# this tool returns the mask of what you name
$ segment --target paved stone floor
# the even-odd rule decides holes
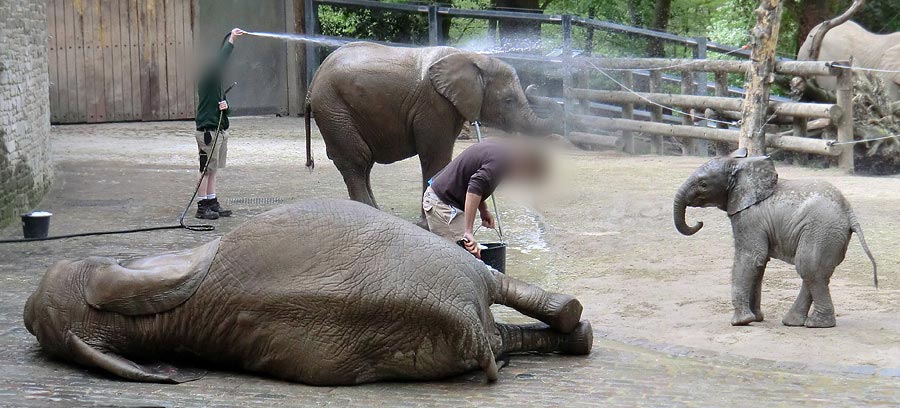
[[[231,229],[251,215],[267,210],[280,202],[309,197],[341,197],[346,194],[338,174],[325,159],[320,139],[315,144],[319,165],[312,174],[303,169],[301,121],[289,119],[238,119],[233,126],[248,129],[241,138],[232,138],[230,166],[223,176],[220,192],[237,214],[232,219],[217,221],[218,230],[207,233],[168,231],[0,246],[0,406],[560,406],[851,406],[900,404],[900,379],[851,368],[834,372],[803,370],[773,362],[739,358],[675,347],[658,350],[618,342],[599,325],[592,356],[583,357],[516,355],[495,384],[485,384],[481,373],[476,372],[445,381],[425,383],[385,383],[351,387],[313,387],[235,373],[214,371],[199,381],[177,385],[128,383],[47,358],[22,324],[22,306],[45,269],[56,260],[97,254],[123,258],[192,246]],[[56,162],[56,184],[41,207],[54,212],[52,232],[57,234],[171,223],[181,210],[195,176],[189,123],[174,123],[60,127],[53,130]],[[408,219],[415,218],[416,163],[409,161],[377,169],[375,194],[391,185],[403,186],[377,196],[385,209]],[[17,224],[0,230],[0,237],[19,235]],[[131,149],[137,139],[145,146]]]

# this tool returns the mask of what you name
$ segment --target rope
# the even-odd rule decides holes
[[[831,141],[828,142],[828,146],[844,145],[862,143],[875,141],[896,138],[900,138],[900,135],[891,135],[893,136],[878,137],[880,138],[865,139],[850,141],[843,142]]]
[[[697,63],[702,60],[695,60],[689,62],[667,66],[650,68],[641,69],[633,68],[604,68],[605,70],[610,71],[657,71],[670,70],[681,67],[689,66]],[[721,54],[724,56],[730,55],[743,50],[749,49],[751,47],[749,45],[745,45],[729,52]]]
[[[587,61],[590,65],[602,74],[628,92],[637,96],[648,103],[665,109],[703,121],[703,120],[715,123],[724,124],[731,126],[739,126],[738,122],[723,121],[696,115],[668,106],[655,102],[626,86],[607,73],[604,69],[599,68],[590,61]]]
[[[830,66],[840,68],[849,69],[855,71],[864,71],[884,73],[900,73],[900,70],[895,70],[877,69],[871,68],[855,67],[832,63]]]

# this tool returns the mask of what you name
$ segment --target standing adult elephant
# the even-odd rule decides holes
[[[798,52],[798,60],[838,61],[852,59],[853,66],[858,67],[891,71],[900,71],[900,32],[891,34],[881,35],[872,33],[851,20],[828,30],[822,39],[817,58],[809,58],[816,54],[812,49],[816,33],[823,28],[822,24],[813,28]],[[900,100],[900,72],[882,74],[889,96],[895,101]],[[836,81],[834,77],[817,77],[816,81],[822,88],[833,91],[836,87]]]
[[[519,131],[531,134],[561,133],[562,122],[551,118],[539,118],[529,104],[534,103],[558,112],[562,109],[548,98],[539,97],[523,90],[514,69],[498,59],[449,47],[400,48],[362,42],[343,45],[324,60],[311,83],[306,106],[307,167],[315,166],[310,151],[310,111],[314,115],[326,145],[327,154],[342,174],[351,199],[377,207],[370,183],[370,173],[374,163],[387,164],[419,155],[423,179],[423,193],[429,179],[450,162],[455,139],[466,121],[476,121],[508,131]]]

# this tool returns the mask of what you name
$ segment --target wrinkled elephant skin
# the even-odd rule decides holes
[[[493,271],[461,248],[400,219],[363,204],[342,200],[313,200],[282,207],[260,215],[210,243],[183,252],[153,256],[123,263],[99,257],[60,262],[51,267],[25,305],[24,324],[37,338],[43,350],[64,359],[134,381],[157,382],[181,382],[198,378],[196,373],[156,362],[177,363],[186,357],[228,368],[242,369],[287,380],[319,385],[344,385],[386,380],[426,380],[442,378],[481,368],[489,380],[497,379],[497,359],[516,352],[548,352],[588,354],[592,346],[591,325],[580,319],[582,306],[573,296],[551,293]],[[543,322],[524,326],[495,323],[489,306],[495,303],[508,305]]]
[[[860,226],[846,199],[836,188],[825,182],[804,182],[779,180],[773,162],[767,157],[746,157],[746,151],[742,149],[730,156],[711,160],[695,171],[680,187],[674,199],[674,220],[677,230],[684,235],[693,235],[703,227],[701,221],[692,226],[685,222],[685,207],[716,207],[726,211],[731,221],[735,245],[732,281],[733,325],[744,325],[765,319],[760,307],[762,278],[769,258],[775,258],[794,265],[803,282],[797,299],[783,320],[786,326],[831,327],[835,325],[835,314],[828,285],[835,268],[843,261],[852,233],[856,233],[873,266],[877,287],[877,268],[863,236]]]
[[[344,45],[329,55],[318,69],[310,86],[307,109],[311,111],[324,140],[328,156],[342,174],[351,199],[377,207],[370,181],[370,173],[374,163],[387,164],[418,155],[422,170],[423,193],[429,180],[450,162],[455,141],[466,121],[476,121],[505,130],[540,135],[563,132],[562,108],[549,98],[539,96],[534,92],[524,92],[514,68],[498,59],[449,47],[402,48],[360,42]],[[550,112],[548,118],[540,118],[532,109],[532,104]],[[313,161],[308,157],[307,166],[314,166]]]

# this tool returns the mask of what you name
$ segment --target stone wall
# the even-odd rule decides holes
[[[0,0],[0,225],[4,225],[16,217],[18,213],[28,211],[38,204],[49,186],[52,174],[50,158],[50,126],[47,45],[47,28],[45,0]]]

